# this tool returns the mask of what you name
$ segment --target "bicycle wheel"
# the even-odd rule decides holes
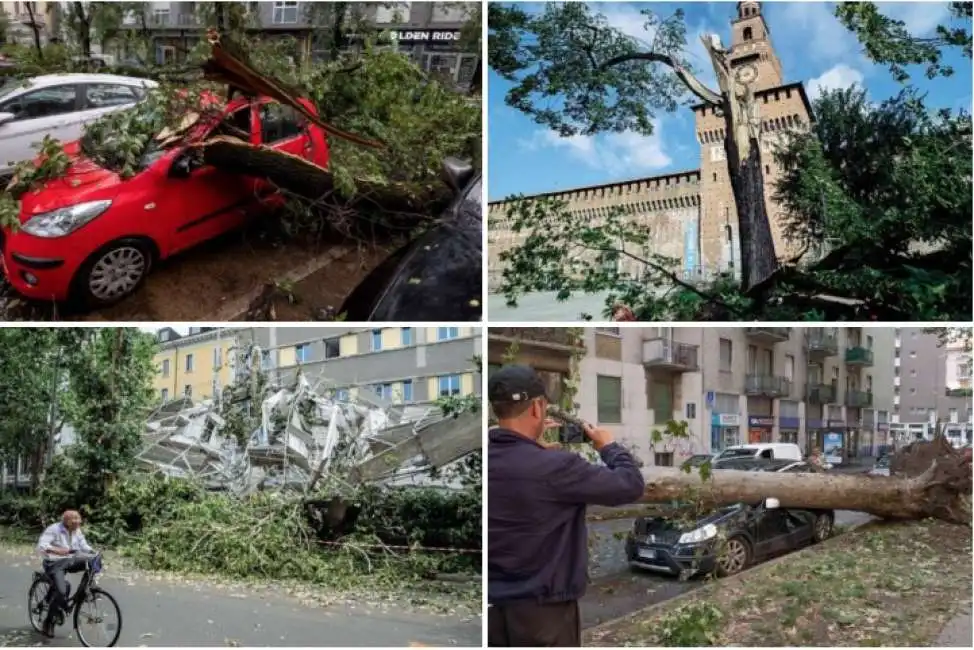
[[[86,647],[113,647],[118,640],[122,627],[122,617],[120,609],[116,601],[112,595],[98,587],[92,587],[74,610],[74,628],[82,645]],[[91,626],[95,629],[91,632],[83,631],[82,626]]]
[[[51,586],[46,580],[36,579],[32,583],[29,589],[28,596],[28,615],[31,626],[39,633],[43,633],[43,625],[49,606],[48,597]]]

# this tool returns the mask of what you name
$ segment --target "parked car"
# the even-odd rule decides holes
[[[133,77],[99,74],[74,73],[37,76],[29,79],[9,79],[0,90],[0,176],[9,175],[15,163],[33,159],[36,155],[34,145],[48,135],[65,143],[81,138],[84,126],[107,114],[131,107],[144,98],[147,90],[159,86],[155,81]]]
[[[250,144],[266,146],[326,167],[330,156],[324,132],[293,109],[263,97],[252,101],[239,97],[217,111],[215,117],[202,119],[181,145],[151,149],[140,162],[138,173],[124,180],[115,170],[102,168],[83,155],[81,142],[71,142],[64,150],[75,160],[65,177],[46,183],[42,190],[26,194],[21,198],[20,229],[15,232],[5,228],[0,239],[3,271],[16,291],[32,299],[63,301],[74,297],[90,308],[113,304],[137,290],[156,262],[240,226],[252,213],[262,210],[279,198],[269,181],[222,171],[202,162],[188,145],[220,134],[249,134]],[[301,100],[306,109],[315,111],[312,102]]]
[[[707,462],[713,463],[716,458],[717,458],[718,454],[695,454],[686,459],[681,465],[683,469],[700,467],[702,465]]]
[[[350,321],[417,321],[446,320],[455,322],[480,321],[482,312],[482,174],[465,161],[449,158],[444,162],[443,177],[455,194],[455,198],[440,217],[438,225],[400,248],[369,274],[349,295],[339,311]]]
[[[869,473],[871,475],[890,476],[890,456],[883,456],[877,459]]]
[[[802,460],[802,453],[800,447],[793,443],[751,443],[729,447],[716,456],[716,460],[720,461],[731,458],[749,458],[780,459]]]
[[[630,567],[668,574],[689,576],[715,573],[722,577],[738,573],[754,563],[772,556],[788,553],[809,544],[821,542],[832,535],[835,516],[832,510],[781,508],[777,498],[767,498],[756,504],[739,503],[719,508],[689,522],[676,517],[642,517],[637,519],[625,542],[625,551]],[[715,470],[765,471],[795,473],[817,471],[811,464],[786,460],[772,461],[735,460],[716,464]]]

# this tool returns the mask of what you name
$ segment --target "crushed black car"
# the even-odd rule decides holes
[[[630,567],[688,578],[698,575],[716,574],[721,577],[736,574],[755,563],[771,557],[791,552],[807,545],[823,541],[832,535],[835,517],[834,511],[781,508],[777,498],[768,498],[756,504],[739,503],[719,508],[700,516],[681,517],[677,507],[671,515],[638,518],[626,539],[625,550]],[[716,464],[713,469],[723,471],[762,471],[808,473],[818,471],[811,465],[798,461],[737,461]]]

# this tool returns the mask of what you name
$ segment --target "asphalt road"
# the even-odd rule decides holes
[[[117,599],[122,610],[123,624],[118,646],[399,646],[421,645],[440,646],[481,646],[481,620],[479,616],[464,618],[411,610],[393,605],[372,605],[355,603],[327,606],[308,604],[307,600],[281,593],[199,585],[148,574],[113,577],[110,563],[101,585]],[[49,640],[33,632],[27,620],[26,601],[31,573],[36,563],[24,554],[0,549],[0,646],[80,646],[71,625],[60,626],[55,639]]]
[[[589,573],[591,582],[581,602],[582,628],[586,629],[672,598],[681,594],[704,586],[705,581],[699,578],[681,581],[674,577],[630,569],[626,560],[624,548],[624,535],[632,528],[634,519],[626,518],[589,523]],[[868,521],[872,516],[861,512],[841,510],[836,512],[835,526],[847,526]]]

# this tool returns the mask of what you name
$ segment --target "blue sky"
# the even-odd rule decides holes
[[[699,146],[695,141],[692,112],[685,106],[672,113],[660,113],[654,136],[645,137],[629,133],[561,138],[503,103],[510,84],[489,71],[488,101],[489,119],[489,200],[499,200],[517,193],[531,194],[699,168]],[[813,100],[823,87],[844,87],[857,83],[866,88],[870,99],[876,102],[895,95],[902,86],[893,79],[886,67],[874,64],[864,56],[858,40],[835,20],[832,2],[764,2],[762,10],[771,30],[771,39],[782,65],[786,82],[802,81]],[[716,31],[726,45],[730,39],[730,21],[736,13],[736,2],[693,2],[663,3],[593,2],[588,5],[606,16],[611,24],[633,36],[646,40],[639,9],[647,6],[663,15],[670,15],[676,5],[685,11],[690,62],[708,87],[716,87],[710,64],[699,41],[699,34]],[[972,110],[972,61],[952,51],[945,61],[956,69],[953,78],[927,80],[920,69],[910,70],[914,84],[927,93],[928,106]],[[927,35],[948,19],[947,2],[900,2],[879,4],[883,14],[903,20],[913,34]]]

